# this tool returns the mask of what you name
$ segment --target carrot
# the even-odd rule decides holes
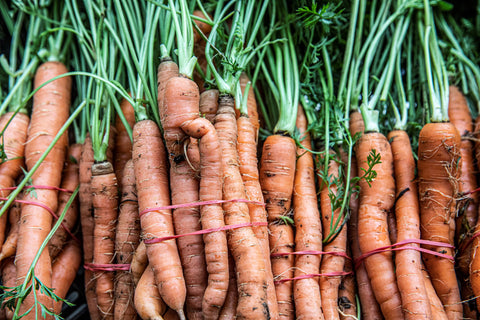
[[[94,162],[94,157],[91,138],[88,133],[82,146],[82,152],[80,157],[79,170],[79,189],[80,219],[82,231],[84,263],[93,263],[93,232],[94,228],[93,211],[93,198],[91,188],[91,169]],[[95,290],[95,283],[92,271],[85,269],[85,289],[86,299],[90,316],[94,320],[100,319],[99,310],[98,312]]]
[[[24,166],[24,149],[27,136],[27,131],[30,119],[26,114],[22,113],[7,112],[0,117],[0,131],[4,132],[1,137],[2,153],[2,157],[0,160],[0,197],[7,198],[11,191],[6,189],[15,186],[15,181],[21,173]],[[4,243],[8,216],[4,213],[0,218],[0,249]]]
[[[422,269],[422,274],[424,278],[425,287],[427,292],[431,308],[432,314],[432,319],[448,319],[441,301],[440,300],[433,286],[430,276],[429,276],[427,271],[423,268]]]
[[[212,201],[222,199],[222,157],[219,140],[213,124],[205,118],[198,118],[184,123],[181,126],[182,130],[190,136],[199,139],[199,143],[201,175],[199,198],[200,201]],[[207,319],[217,319],[220,311],[225,301],[229,282],[228,265],[228,250],[226,233],[223,231],[209,233],[204,235],[203,239],[205,244],[205,252],[208,274],[208,285],[205,291],[202,306],[203,317]],[[205,205],[201,207],[201,221],[203,229],[221,228],[225,226],[222,207],[219,203],[218,204]]]
[[[116,133],[114,150],[115,157],[114,162],[115,174],[117,178],[121,183],[123,175],[123,170],[127,161],[131,159],[132,155],[132,142],[130,137],[125,127],[118,114],[117,115],[115,121],[115,128]],[[135,122],[135,115],[134,110],[132,106],[126,99],[122,99],[120,106],[122,112],[131,129]],[[119,187],[121,192],[122,184]]]
[[[131,266],[131,270],[135,285],[137,285],[140,279],[148,264],[148,258],[146,252],[146,246],[145,244],[142,240],[136,249],[132,258]]]
[[[161,115],[161,120],[164,131],[165,145],[169,154],[170,170],[170,186],[173,205],[195,202],[199,200],[199,183],[195,172],[186,160],[183,144],[189,139],[186,133],[182,131],[181,125],[198,117],[199,113],[199,97],[198,86],[191,80],[182,76],[176,76],[168,80],[165,86],[163,105]],[[187,314],[188,318],[200,317],[202,309],[203,298],[207,285],[207,269],[205,257],[203,253],[204,245],[201,235],[178,238],[177,242],[187,287]],[[173,221],[176,234],[186,234],[201,230],[199,207],[194,207],[173,209]],[[227,276],[225,283],[229,280]]]
[[[211,89],[205,91],[201,93],[200,98],[199,108],[200,114],[206,118],[208,120],[213,123],[216,114],[218,109],[218,103],[219,91],[216,89]]]
[[[133,151],[132,158],[134,163],[139,209],[140,213],[150,209],[170,204],[170,196],[167,166],[167,156],[158,127],[153,121],[145,120],[136,123],[133,131]],[[163,242],[147,244],[146,249],[149,261],[153,269],[156,283],[161,297],[167,305],[178,313],[181,319],[185,318],[183,312],[186,295],[186,288],[176,244],[174,240],[163,241]],[[171,210],[156,210],[142,214],[140,218],[141,222],[142,233],[146,239],[174,235]]]
[[[78,243],[71,239],[63,248],[63,250],[54,262],[52,268],[52,288],[54,288],[54,292],[59,298],[64,299],[77,274],[82,258],[82,253]],[[63,302],[61,301],[55,301],[54,306],[54,310],[55,314],[60,315]]]
[[[256,102],[252,89],[248,94],[247,108],[249,113],[254,115],[253,116],[241,114],[237,119],[237,129],[238,133],[237,142],[238,157],[240,166],[240,172],[244,184],[247,199],[261,203],[265,203],[259,179],[257,148],[257,138],[258,130],[255,125],[258,121],[258,116]],[[267,300],[270,316],[274,319],[278,318],[278,305],[277,303],[270,258],[270,251],[267,222],[267,214],[264,206],[253,203],[248,203],[249,212],[251,221],[255,223],[264,223],[264,226],[253,226],[253,230],[257,238],[262,249],[267,275]]]
[[[13,258],[7,258],[9,259],[5,259],[2,263],[1,270],[2,285],[6,287],[15,287],[16,275],[16,266]],[[5,315],[6,319],[12,319],[14,314],[14,313],[11,309],[7,308],[5,308],[2,304],[1,308],[5,310]],[[5,299],[4,303],[5,303],[9,300]]]
[[[376,132],[368,132],[363,135],[357,143],[356,152],[358,172],[368,171],[368,158],[372,156],[373,150],[380,156],[381,162],[374,165],[376,176],[370,183],[364,179],[359,180],[360,192],[358,218],[358,235],[360,248],[363,254],[369,252],[377,248],[390,245],[386,213],[394,206],[395,192],[395,183],[393,177],[393,158],[390,146],[385,136]],[[373,291],[384,316],[388,319],[403,319],[402,302],[395,278],[394,269],[391,252],[373,254],[363,261],[369,277]]]
[[[133,255],[140,241],[140,225],[138,213],[138,203],[135,185],[134,166],[132,160],[128,160],[124,167],[123,178],[121,183],[122,187],[122,192],[115,238],[115,256],[118,264],[131,264]],[[129,271],[121,271],[116,273],[115,282],[115,296],[114,319],[136,319],[136,314],[133,303],[134,283],[133,274]]]
[[[456,193],[459,173],[459,151],[461,139],[459,133],[451,123],[431,123],[424,126],[420,132],[417,163],[419,182],[419,191],[421,226],[422,239],[441,242],[453,245],[453,233],[455,221],[455,202],[454,197]],[[426,254],[423,259],[428,272],[432,279],[433,285],[440,299],[444,305],[449,319],[461,319],[462,309],[459,290],[455,273],[453,261],[435,256]],[[450,247],[432,246],[424,246],[428,249],[453,256],[453,251]]]
[[[33,107],[27,141],[25,149],[25,159],[27,167],[30,170],[45,151],[68,118],[70,103],[71,77],[65,77],[56,80],[41,88],[34,96]],[[16,259],[17,271],[17,284],[22,284],[30,266],[42,243],[51,229],[52,217],[48,211],[36,205],[29,204],[22,206],[21,221],[20,225]],[[59,187],[61,180],[61,172],[65,155],[67,143],[67,135],[63,134],[45,159],[32,176],[32,184]],[[61,62],[49,61],[39,66],[36,72],[34,83],[35,88],[47,81],[59,75],[66,73],[67,69]],[[35,191],[36,197],[31,193],[25,196],[25,200],[39,202],[46,206],[55,212],[57,208],[57,190],[39,189]],[[35,274],[44,285],[51,288],[51,276],[52,268],[48,251],[43,251],[35,268]],[[34,305],[34,298],[31,293],[24,301],[20,309],[20,314],[24,313]],[[41,293],[37,300],[49,309],[53,309],[53,301]],[[38,315],[31,311],[24,319],[31,319]]]
[[[51,239],[49,245],[49,252],[52,259],[55,259],[62,249],[63,245],[67,242],[68,234],[66,228],[71,231],[72,231],[76,223],[78,216],[78,201],[74,201],[68,209],[63,221],[63,227],[58,229]],[[62,175],[62,179],[61,188],[67,190],[72,191],[76,189],[79,183],[79,167],[78,165],[80,158],[82,146],[79,144],[75,144],[70,146],[68,151],[64,169]],[[68,202],[71,195],[69,191],[60,191],[58,197],[58,205],[57,216],[60,216],[65,207]]]
[[[357,311],[356,296],[357,292],[355,282],[355,277],[353,273],[353,265],[351,259],[345,259],[344,272],[351,273],[351,275],[347,275],[343,277],[342,281],[339,287],[338,298],[338,306],[339,310],[340,318],[345,320],[349,319],[352,320],[357,318]],[[352,257],[349,246],[347,249],[347,253],[349,257]]]
[[[227,295],[224,304],[220,313],[219,319],[225,320],[229,320],[235,318],[238,301],[238,292],[236,278],[235,268],[235,264],[233,258],[231,254],[229,254],[229,281]]]
[[[410,145],[410,140],[408,134],[402,130],[394,130],[389,133],[388,137],[392,149],[394,165],[396,188],[396,196],[395,213],[397,222],[396,224],[398,232],[397,242],[403,241],[409,239],[420,239],[420,225],[419,206],[417,188],[415,181],[415,162]],[[423,318],[431,318],[431,312],[427,294],[423,280],[421,256],[420,251],[412,249],[413,250],[397,250],[395,259],[397,284],[401,294],[403,307],[406,319]],[[414,244],[409,244],[410,247],[417,247],[420,245]]]
[[[251,85],[248,92],[247,101],[247,105],[248,117],[255,129],[255,141],[259,140],[258,139],[258,131],[260,128],[260,124],[258,111],[257,104],[253,87]],[[244,71],[240,77],[239,81],[242,92],[245,92],[246,87],[250,80],[246,73]]]
[[[168,81],[172,78],[178,76],[178,66],[170,57],[166,57],[161,59],[160,63],[157,70],[157,86],[158,92],[157,99],[159,110],[159,114],[161,119],[165,116],[163,104],[165,93],[165,88]]]
[[[16,252],[18,236],[18,232],[20,220],[21,208],[21,204],[18,202],[14,202],[11,207],[8,213],[10,228],[8,235],[2,247],[0,254],[0,262],[6,258],[14,256]]]
[[[163,319],[162,315],[163,315],[167,308],[165,304],[160,296],[157,288],[155,282],[154,272],[150,264],[145,270],[135,290],[135,294],[134,298],[135,308],[141,318],[145,320],[159,320]]]
[[[327,181],[320,181],[321,220],[323,229],[324,241],[327,240],[322,249],[327,252],[334,252],[345,253],[347,241],[346,227],[341,226],[344,222],[344,218],[340,216],[340,207],[332,212],[333,205],[331,199],[332,194],[337,196],[337,185]],[[321,303],[323,312],[326,319],[339,319],[338,306],[338,293],[342,278],[341,276],[326,276],[320,278],[320,293],[322,297]],[[320,268],[320,274],[326,274],[338,271],[344,269],[345,257],[334,255],[326,255],[322,257]],[[339,178],[339,163],[333,158],[329,161],[327,176],[334,180]],[[326,239],[327,236],[331,237],[335,234],[334,238]]]
[[[234,258],[237,275],[238,298],[237,311],[237,317],[247,319],[265,319],[269,317],[266,292],[266,272],[262,249],[251,227],[234,228],[230,233],[228,239],[229,248]],[[222,160],[224,184],[223,189],[223,200],[229,200],[246,199],[245,190],[239,168],[237,146],[237,128],[235,116],[233,96],[222,94],[219,97],[219,106],[215,120],[215,125],[219,138],[222,151]],[[251,222],[247,203],[235,202],[226,202],[223,206],[225,213],[225,221],[227,225],[250,224]]]
[[[308,250],[317,251],[322,251],[322,232],[315,185],[314,161],[312,155],[307,151],[312,149],[310,134],[307,131],[308,123],[303,108],[299,105],[297,113],[296,125],[300,134],[299,140],[302,146],[298,146],[296,151],[297,155],[296,170],[294,184],[293,201],[295,228],[295,247],[296,251],[304,251]],[[320,289],[318,279],[311,278],[309,279],[296,280],[294,283],[294,296],[296,315],[297,318],[322,318]],[[295,271],[294,276],[297,277],[307,274],[318,274],[320,270],[321,255],[300,255],[295,258]]]
[[[118,191],[117,182],[112,164],[107,161],[97,163],[93,163],[92,170],[91,189],[93,196],[92,202],[94,209],[94,221],[95,225],[93,239],[94,243],[93,264],[110,264],[114,262],[115,232],[118,204]],[[96,281],[95,286],[97,301],[97,305],[102,319],[113,319],[114,295],[114,273],[107,271],[94,272]]]

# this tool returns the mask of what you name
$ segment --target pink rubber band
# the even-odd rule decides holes
[[[415,250],[429,254],[438,256],[442,258],[448,259],[453,261],[454,257],[431,250],[420,247],[407,246],[401,247],[397,247],[399,246],[409,244],[420,244],[434,246],[451,248],[454,249],[455,247],[447,243],[440,242],[420,239],[407,239],[388,246],[379,247],[373,250],[362,255],[355,260],[355,266],[358,267],[362,263],[364,259],[374,254],[392,251],[406,250],[408,249]]]
[[[23,188],[28,189],[37,189],[54,190],[62,192],[71,193],[73,193],[73,190],[70,190],[57,187],[53,186],[41,185],[29,185],[31,186],[26,186]],[[7,187],[5,188],[0,188],[0,191],[5,190],[14,190],[18,188],[16,187]]]
[[[233,199],[229,200],[219,200],[201,201],[189,203],[172,205],[150,208],[144,210],[139,213],[139,217],[149,212],[151,212],[163,210],[167,210],[181,208],[200,206],[205,205],[220,204],[232,202],[250,203],[265,206],[265,204],[261,202],[251,200],[241,199]]]
[[[85,269],[90,271],[97,272],[105,271],[109,272],[110,270],[111,272],[118,271],[130,271],[130,264],[103,264],[85,263],[84,266]]]
[[[326,252],[322,251],[307,250],[307,251],[287,252],[282,252],[272,253],[271,256],[272,257],[284,256],[291,255],[334,255],[343,257],[348,259],[352,259],[344,252],[338,252],[330,251]]]
[[[300,276],[292,278],[286,278],[278,280],[274,280],[274,284],[278,284],[290,281],[300,280],[304,279],[308,279],[316,277],[326,277],[341,276],[352,275],[353,273],[354,272],[349,272],[339,271],[341,272],[336,272],[317,274],[307,274]]]
[[[189,233],[169,236],[157,238],[145,239],[144,242],[146,244],[158,243],[161,242],[186,236],[196,235],[200,235],[210,233],[222,231],[235,229],[238,228],[254,226],[266,226],[269,224],[266,222],[250,222],[252,223],[247,223],[232,225],[222,226],[224,227],[205,229]]]

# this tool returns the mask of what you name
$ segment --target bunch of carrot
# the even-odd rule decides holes
[[[306,1],[216,1],[214,6],[194,0],[158,1],[65,1],[0,4],[4,30],[12,41],[1,62],[0,121],[0,240],[1,302],[0,319],[50,319],[62,317],[62,304],[73,281],[84,280],[84,294],[90,319],[476,319],[480,310],[480,247],[476,167],[480,153],[472,118],[469,102],[480,102],[480,68],[472,45],[475,35],[465,31],[444,2],[352,0],[349,4],[312,4]]]

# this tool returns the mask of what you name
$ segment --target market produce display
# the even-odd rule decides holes
[[[480,221],[479,217],[480,113],[480,2],[452,3],[439,0],[338,1],[236,0],[54,0],[0,1],[0,319],[171,319],[480,319]]]

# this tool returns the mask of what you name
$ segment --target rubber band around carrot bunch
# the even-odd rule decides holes
[[[59,217],[54,213],[52,209],[42,203],[33,201],[25,200],[21,200],[15,199],[14,201],[19,203],[33,205],[39,206],[49,212],[54,218],[54,219],[58,220]],[[78,243],[81,243],[79,239],[67,228],[63,222],[62,221],[61,225],[64,230],[72,237],[72,239]],[[7,198],[0,197],[0,201],[6,201],[9,199]]]
[[[379,247],[373,250],[365,253],[356,259],[354,261],[356,269],[367,257],[375,254],[380,253],[392,251],[407,250],[416,250],[425,253],[437,256],[443,258],[448,259],[453,261],[455,257],[445,254],[441,253],[431,250],[420,247],[406,246],[402,245],[412,244],[431,245],[429,246],[445,247],[455,249],[454,246],[447,243],[420,239],[407,239],[388,246]],[[403,247],[397,247],[401,245]]]
[[[69,193],[73,193],[74,191],[53,186],[41,185],[28,185],[30,186],[25,186],[24,189],[37,189],[48,190],[52,190]],[[16,187],[7,187],[5,188],[0,188],[0,191],[7,190],[15,190],[18,188]]]
[[[130,264],[103,264],[85,263],[84,266],[85,269],[94,272],[101,272],[105,271],[105,272],[126,271],[130,271]]]
[[[265,206],[265,203],[251,200],[243,199],[233,199],[229,200],[219,200],[201,201],[189,203],[172,205],[150,208],[146,209],[139,213],[139,217],[149,212],[174,209],[191,207],[207,205],[218,204],[228,203],[233,202],[248,203],[255,204],[263,206]]]
[[[227,225],[222,227],[216,228],[205,229],[189,233],[168,236],[157,238],[144,239],[144,243],[147,244],[157,243],[182,237],[195,235],[199,235],[222,231],[229,230],[246,227],[257,226],[266,226],[269,224],[266,222],[249,222],[251,223],[246,223],[231,225]]]
[[[272,252],[271,257],[275,257],[291,255],[334,255],[343,257],[347,259],[352,259],[345,252],[325,251],[323,251],[305,250],[307,251],[286,252],[281,252],[273,253]]]
[[[274,283],[277,284],[284,283],[284,282],[300,280],[304,279],[308,279],[316,277],[324,277],[343,276],[351,275],[354,273],[352,272],[339,271],[339,272],[324,273],[316,274],[307,274],[292,278],[286,278],[278,280],[274,280]]]

